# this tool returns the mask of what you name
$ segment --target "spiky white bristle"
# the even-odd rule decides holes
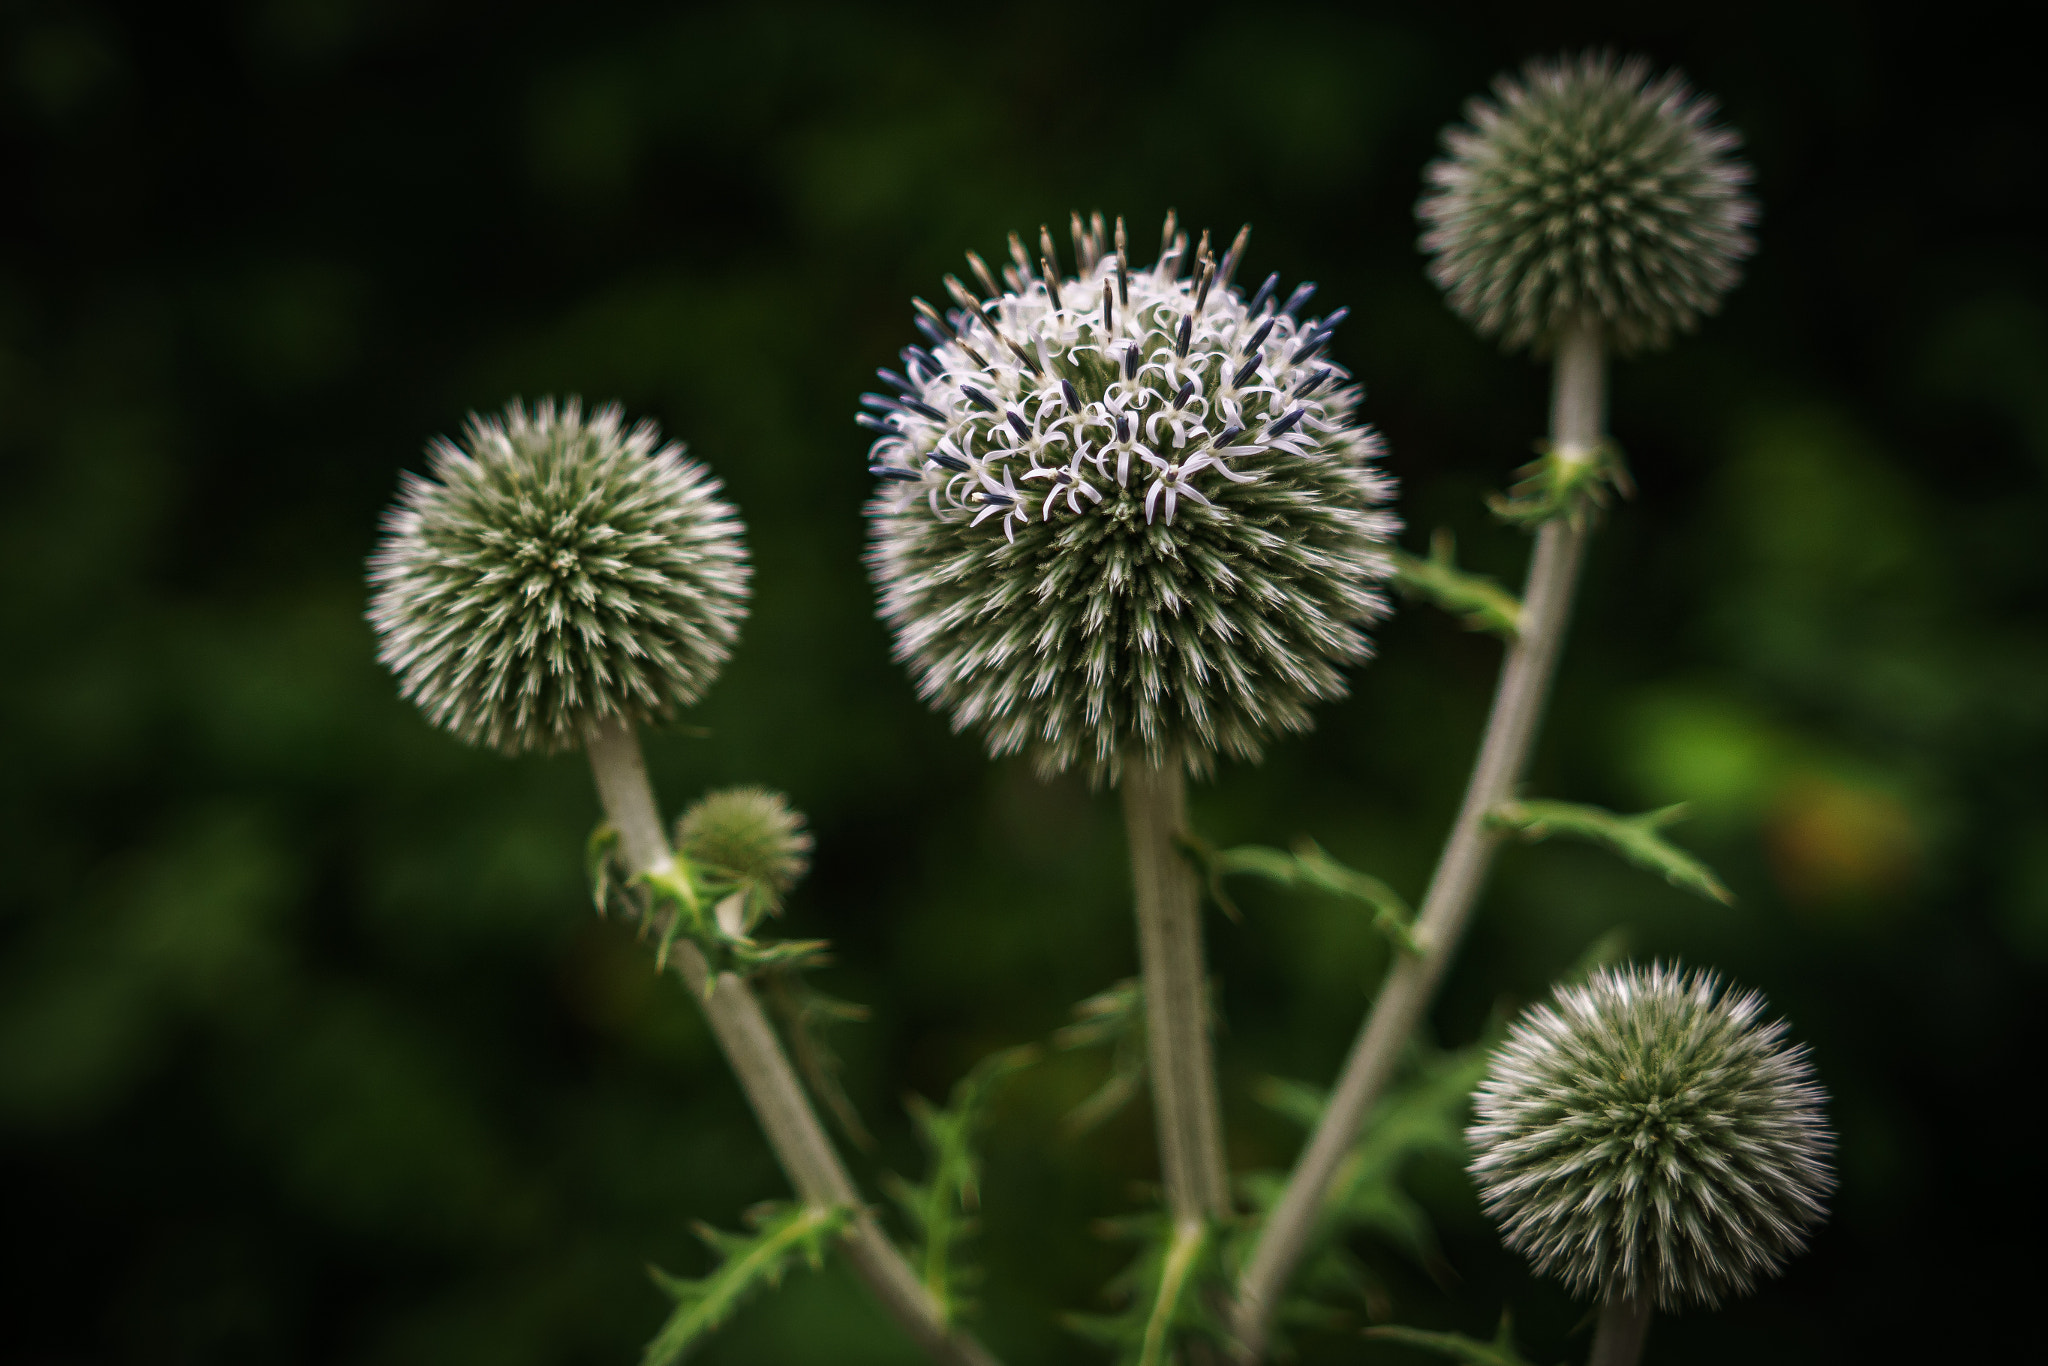
[[[1758,993],[1728,994],[1714,975],[1657,966],[1599,970],[1584,985],[1563,987],[1518,1020],[1475,1095],[1471,1168],[1486,1208],[1502,1228],[1506,1243],[1578,1294],[1651,1303],[1661,1310],[1716,1304],[1777,1273],[1824,1217],[1832,1140],[1806,1051],[1785,1042],[1785,1026],[1765,1019]]]
[[[615,404],[586,416],[575,399],[527,409],[515,400],[500,418],[472,415],[459,445],[437,438],[428,446],[430,477],[406,474],[370,566],[370,618],[379,638],[379,656],[430,718],[466,740],[510,752],[578,745],[589,726],[600,720],[662,721],[698,698],[728,658],[745,612],[749,571],[737,512],[718,495],[719,482],[645,420],[627,429]]]
[[[1716,309],[1754,247],[1755,202],[1744,193],[1750,169],[1734,156],[1736,134],[1712,123],[1713,103],[1692,93],[1676,71],[1653,80],[1647,60],[1589,53],[1529,63],[1519,79],[1502,75],[1491,99],[1475,98],[1467,107],[1468,124],[1445,130],[1446,156],[1427,168],[1430,190],[1417,206],[1432,275],[1460,314],[1510,348],[1548,345],[1576,317],[1597,318],[1620,353],[1659,348]]]
[[[1277,297],[1275,276],[1248,300],[1231,284],[1245,236],[1219,260],[1167,224],[1157,263],[1137,269],[1096,219],[1074,225],[1075,273],[1062,274],[1045,233],[1035,260],[1015,237],[1003,285],[971,254],[979,292],[948,278],[952,309],[918,305],[927,347],[906,349],[904,373],[881,372],[897,393],[867,395],[871,471],[885,482],[871,504],[870,567],[899,658],[912,668],[921,693],[1000,754],[1029,749],[1046,773],[1080,767],[1096,780],[1113,779],[1127,753],[1206,772],[1217,754],[1256,759],[1269,736],[1307,729],[1310,704],[1344,695],[1344,670],[1370,653],[1365,627],[1381,616],[1395,519],[1383,509],[1392,484],[1375,466],[1381,443],[1355,416],[1362,392],[1326,350],[1345,309],[1311,322],[1299,317],[1314,287]]]

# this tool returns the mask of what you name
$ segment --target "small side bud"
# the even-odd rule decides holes
[[[807,872],[813,842],[801,814],[793,809],[783,794],[759,787],[740,787],[710,792],[693,804],[677,822],[675,843],[679,852],[709,876],[730,878],[767,914],[779,909],[781,900]]]

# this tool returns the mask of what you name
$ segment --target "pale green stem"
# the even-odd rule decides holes
[[[747,981],[728,971],[712,977],[706,958],[693,942],[679,938],[670,956],[693,998],[701,1004],[710,1027],[790,1183],[810,1206],[854,1211],[841,1243],[848,1260],[879,1302],[931,1359],[946,1366],[997,1366],[994,1358],[973,1338],[948,1324],[941,1309],[869,1212],[803,1090],[777,1036]],[[640,749],[629,724],[612,719],[589,730],[587,748],[600,798],[629,874],[668,870],[673,860]]]
[[[1156,766],[1136,754],[1126,761],[1120,783],[1131,856],[1153,1096],[1167,1206],[1177,1226],[1210,1222],[1229,1215],[1230,1196],[1211,1043],[1197,876],[1176,839],[1185,830],[1185,778],[1176,757]]]
[[[1638,1366],[1654,1312],[1649,1305],[1639,1300],[1623,1299],[1603,1302],[1587,1366]]]
[[[1255,1361],[1262,1355],[1273,1312],[1316,1231],[1333,1178],[1385,1087],[1455,953],[1500,839],[1486,818],[1499,803],[1513,796],[1528,760],[1559,655],[1586,538],[1585,518],[1564,516],[1545,523],[1538,533],[1524,594],[1521,631],[1507,652],[1479,753],[1455,822],[1436,867],[1414,929],[1420,953],[1400,955],[1390,969],[1318,1122],[1264,1228],[1237,1286],[1236,1322],[1242,1358]],[[1569,329],[1558,339],[1550,428],[1558,459],[1593,459],[1604,434],[1605,370],[1601,335],[1590,322]]]

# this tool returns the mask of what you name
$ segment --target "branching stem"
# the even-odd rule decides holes
[[[1156,766],[1135,755],[1125,765],[1120,784],[1131,854],[1153,1094],[1163,1178],[1169,1209],[1177,1225],[1212,1222],[1228,1215],[1230,1198],[1209,1026],[1209,1010],[1199,911],[1200,885],[1195,871],[1175,840],[1186,826],[1185,779],[1177,758]]]
[[[1264,1227],[1238,1284],[1236,1318],[1241,1353],[1250,1362],[1262,1356],[1273,1311],[1316,1230],[1333,1178],[1379,1098],[1453,956],[1502,835],[1486,819],[1495,806],[1513,795],[1527,761],[1551,684],[1586,539],[1587,518],[1563,515],[1547,522],[1539,529],[1524,594],[1520,636],[1508,648],[1478,757],[1414,929],[1421,954],[1396,956],[1320,1119]],[[1558,459],[1595,459],[1605,426],[1605,368],[1601,336],[1595,323],[1569,328],[1557,341],[1551,420],[1553,452]]]
[[[976,1340],[948,1324],[939,1306],[871,1215],[812,1107],[757,997],[744,979],[727,971],[711,980],[708,963],[694,943],[679,938],[670,957],[705,1016],[790,1183],[809,1205],[854,1211],[841,1242],[845,1255],[879,1302],[933,1361],[945,1366],[996,1366],[995,1360]],[[586,744],[602,805],[619,838],[619,850],[630,874],[665,870],[673,861],[639,745],[628,723],[614,720],[591,729]]]

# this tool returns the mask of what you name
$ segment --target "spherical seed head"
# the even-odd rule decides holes
[[[1804,1048],[1786,1045],[1783,1023],[1763,1021],[1760,995],[1727,995],[1714,975],[1654,966],[1602,970],[1583,985],[1563,987],[1516,1023],[1475,1096],[1471,1171],[1507,1243],[1578,1294],[1646,1302],[1668,1311],[1747,1293],[1759,1278],[1776,1274],[1824,1216],[1832,1139]]]
[[[905,373],[882,372],[898,395],[869,395],[870,469],[884,481],[872,502],[869,564],[898,658],[909,664],[922,694],[1000,754],[1030,750],[1044,774],[1080,767],[1094,780],[1113,779],[1127,754],[1206,773],[1218,753],[1255,760],[1270,736],[1308,729],[1310,704],[1344,695],[1344,670],[1370,653],[1365,628],[1381,616],[1395,519],[1382,509],[1392,484],[1375,466],[1381,442],[1355,415],[1362,393],[1326,350],[1343,310],[1318,321],[1299,317],[1311,287],[1277,298],[1271,280],[1248,301],[1230,282],[1243,239],[1219,263],[1168,227],[1159,262],[1141,270],[1103,237],[1099,219],[1075,233],[1077,271],[1060,276],[1047,238],[1035,265],[1015,239],[1006,286],[985,300],[949,279],[956,307],[943,317],[920,304],[927,347],[905,350]],[[979,258],[969,257],[989,289],[997,288]]]
[[[1754,247],[1755,202],[1742,192],[1752,176],[1734,155],[1737,135],[1712,123],[1713,102],[1692,93],[1676,71],[1652,80],[1647,60],[1590,53],[1528,63],[1520,79],[1500,77],[1492,101],[1476,97],[1467,107],[1468,124],[1445,130],[1446,155],[1428,168],[1429,190],[1418,205],[1431,274],[1459,313],[1510,348],[1546,347],[1564,326],[1583,314],[1598,317],[1619,352],[1657,349],[1716,309]]]
[[[515,400],[498,419],[472,415],[459,445],[437,438],[428,447],[430,478],[406,474],[370,566],[370,619],[379,637],[379,657],[432,720],[467,740],[511,753],[579,745],[590,724],[616,716],[643,723],[667,720],[702,694],[730,654],[745,610],[749,572],[738,515],[718,494],[719,482],[646,420],[627,428],[616,405],[587,415],[574,399],[560,406],[546,400],[529,411]]]
[[[777,898],[789,891],[806,872],[813,841],[805,829],[802,815],[793,810],[784,794],[757,787],[741,787],[710,792],[693,804],[677,823],[676,846],[688,859],[744,882],[756,884]]]

